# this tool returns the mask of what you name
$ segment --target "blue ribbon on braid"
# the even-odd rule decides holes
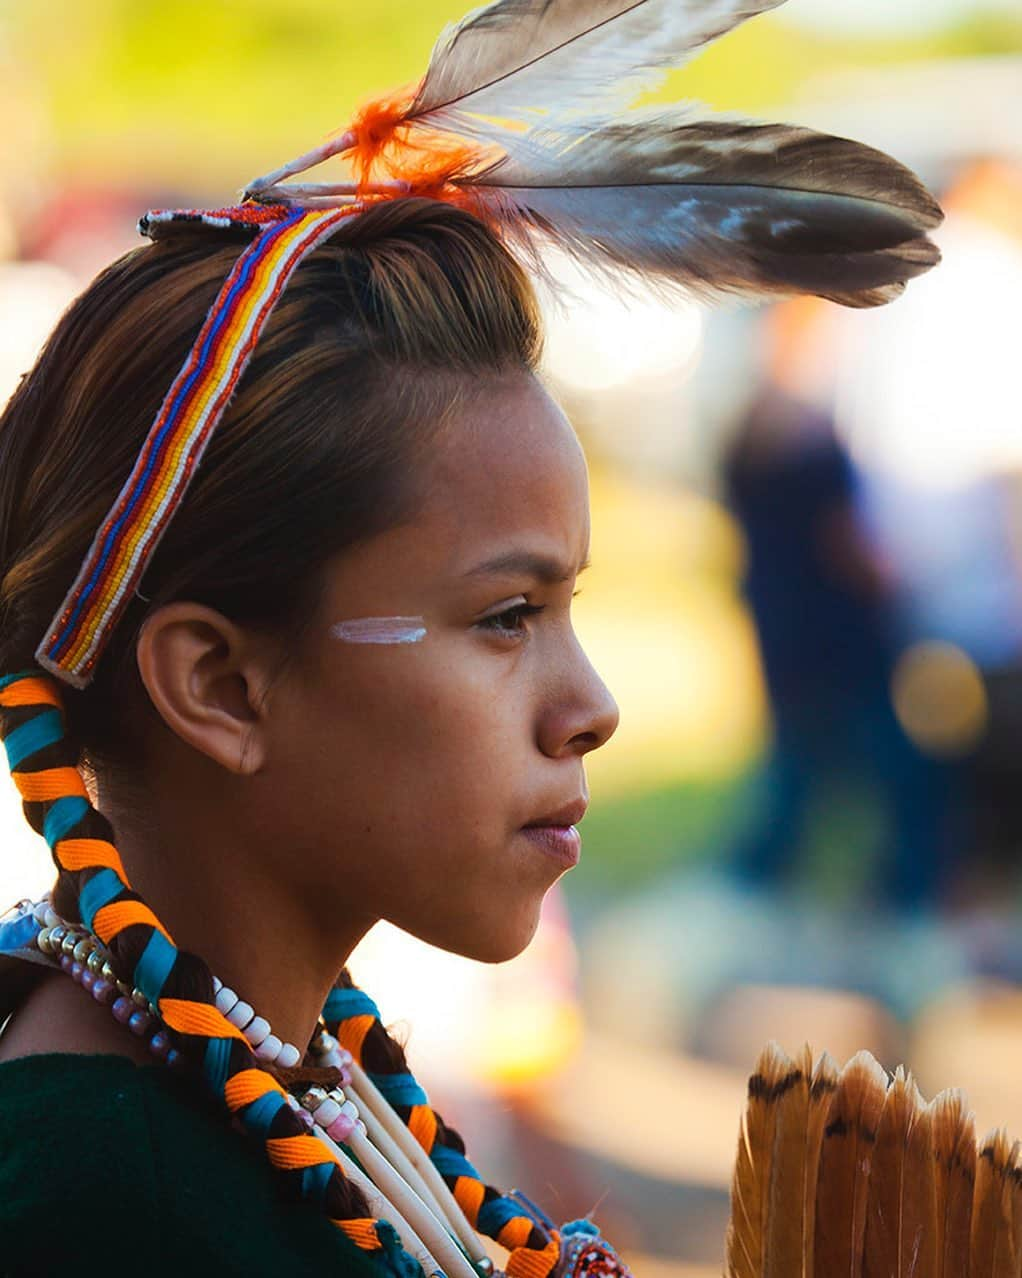
[[[356,988],[335,988],[329,994],[323,1008],[323,1018],[328,1024],[363,1015],[371,1015],[376,1019],[380,1018],[379,1009],[373,1000],[361,990]]]
[[[388,1102],[394,1106],[406,1106],[429,1105],[427,1093],[409,1072],[390,1074],[370,1073],[369,1077]]]

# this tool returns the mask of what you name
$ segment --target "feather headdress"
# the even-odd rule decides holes
[[[154,239],[194,222],[247,229],[253,237],[218,296],[195,346],[170,390],[136,463],[35,655],[42,666],[76,687],[86,685],[181,499],[277,300],[297,266],[348,217],[375,202],[410,193],[468,207],[538,267],[544,245],[552,242],[591,268],[696,291],[759,294],[814,293],[854,307],[888,302],[939,257],[927,234],[942,218],[936,203],[912,173],[880,151],[797,127],[698,118],[692,109],[634,112],[628,105],[695,50],[782,0],[494,0],[442,33],[421,83],[368,103],[343,133],[247,186],[242,204],[229,209],[153,211],[140,228]],[[351,180],[329,183],[288,182],[334,154],[348,160]]]
[[[807,1047],[793,1063],[773,1044],[764,1051],[751,1078],[732,1185],[732,1213],[727,1238],[727,1278],[1016,1278],[1022,1270],[1022,1146],[996,1131],[977,1146],[973,1121],[959,1092],[944,1092],[926,1106],[911,1078],[899,1069],[891,1079],[867,1052],[857,1054],[838,1075],[826,1054],[814,1067]]]
[[[800,127],[700,118],[687,106],[655,111],[628,110],[635,97],[705,44],[783,0],[495,0],[442,33],[420,85],[370,103],[339,136],[248,185],[246,195],[255,200],[312,206],[385,197],[397,191],[424,194],[469,206],[527,254],[548,240],[595,268],[640,272],[646,278],[705,292],[768,294],[810,292],[854,307],[886,303],[940,257],[927,235],[943,218],[937,203],[910,171],[878,150]],[[287,183],[334,154],[351,164],[352,181],[344,183]]]

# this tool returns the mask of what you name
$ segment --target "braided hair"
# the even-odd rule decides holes
[[[53,906],[68,921],[83,924],[105,944],[119,978],[134,983],[155,1007],[210,1090],[261,1146],[293,1196],[312,1200],[361,1248],[378,1250],[386,1235],[370,1218],[363,1194],[292,1110],[282,1083],[216,1006],[213,976],[200,956],[179,949],[152,909],[129,884],[110,823],[89,800],[88,777],[129,770],[142,753],[144,719],[154,714],[134,664],[135,640],[148,612],[181,597],[205,603],[232,619],[294,632],[329,557],[401,520],[415,500],[407,480],[464,376],[535,368],[541,346],[535,300],[525,275],[484,226],[468,214],[430,201],[404,200],[378,206],[352,222],[302,264],[264,334],[180,515],[154,557],[141,593],[134,598],[92,685],[69,693],[32,665],[34,648],[152,421],[160,392],[179,365],[237,251],[203,234],[133,250],[106,269],[66,313],[0,419],[0,673],[0,729],[28,820],[51,847],[57,873]],[[328,1023],[370,1072],[447,1181],[472,1224],[511,1249],[515,1278],[545,1278],[558,1258],[558,1237],[540,1217],[481,1181],[458,1136],[435,1115],[369,1000],[344,977],[323,1011]],[[10,973],[0,968],[0,1005],[11,1002]],[[266,503],[267,476],[272,476],[273,503]]]

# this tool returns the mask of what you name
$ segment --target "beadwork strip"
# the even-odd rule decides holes
[[[355,206],[322,210],[267,214],[231,220],[232,210],[219,210],[204,219],[198,211],[191,216],[217,226],[256,225],[256,236],[241,254],[218,295],[183,366],[167,394],[130,475],[98,531],[73,586],[59,608],[35,656],[41,665],[59,678],[79,688],[88,684],[109,636],[134,593],[160,539],[181,502],[215,428],[233,394],[277,300],[297,266],[354,211]],[[157,212],[148,216],[153,227],[173,216]]]

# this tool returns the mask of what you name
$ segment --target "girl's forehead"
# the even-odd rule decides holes
[[[582,530],[588,535],[588,480],[584,456],[575,433],[558,405],[535,379],[529,378],[499,394],[470,403],[445,427],[429,465],[419,520],[453,543],[469,542],[459,550],[478,559],[474,541],[530,534],[546,542],[575,544]]]
[[[480,572],[480,566],[506,563],[505,577],[515,576],[514,562],[545,561],[573,574],[587,558],[589,539],[588,481],[584,457],[576,436],[560,409],[538,383],[529,380],[525,387],[510,388],[498,401],[492,394],[464,407],[444,428],[422,466],[421,495],[411,519],[357,546],[342,556],[333,579],[334,590],[354,608],[356,596],[371,615],[422,610],[429,602],[411,604],[431,594],[484,588],[481,583],[498,580],[497,571]],[[380,600],[381,595],[392,597],[386,606]]]

